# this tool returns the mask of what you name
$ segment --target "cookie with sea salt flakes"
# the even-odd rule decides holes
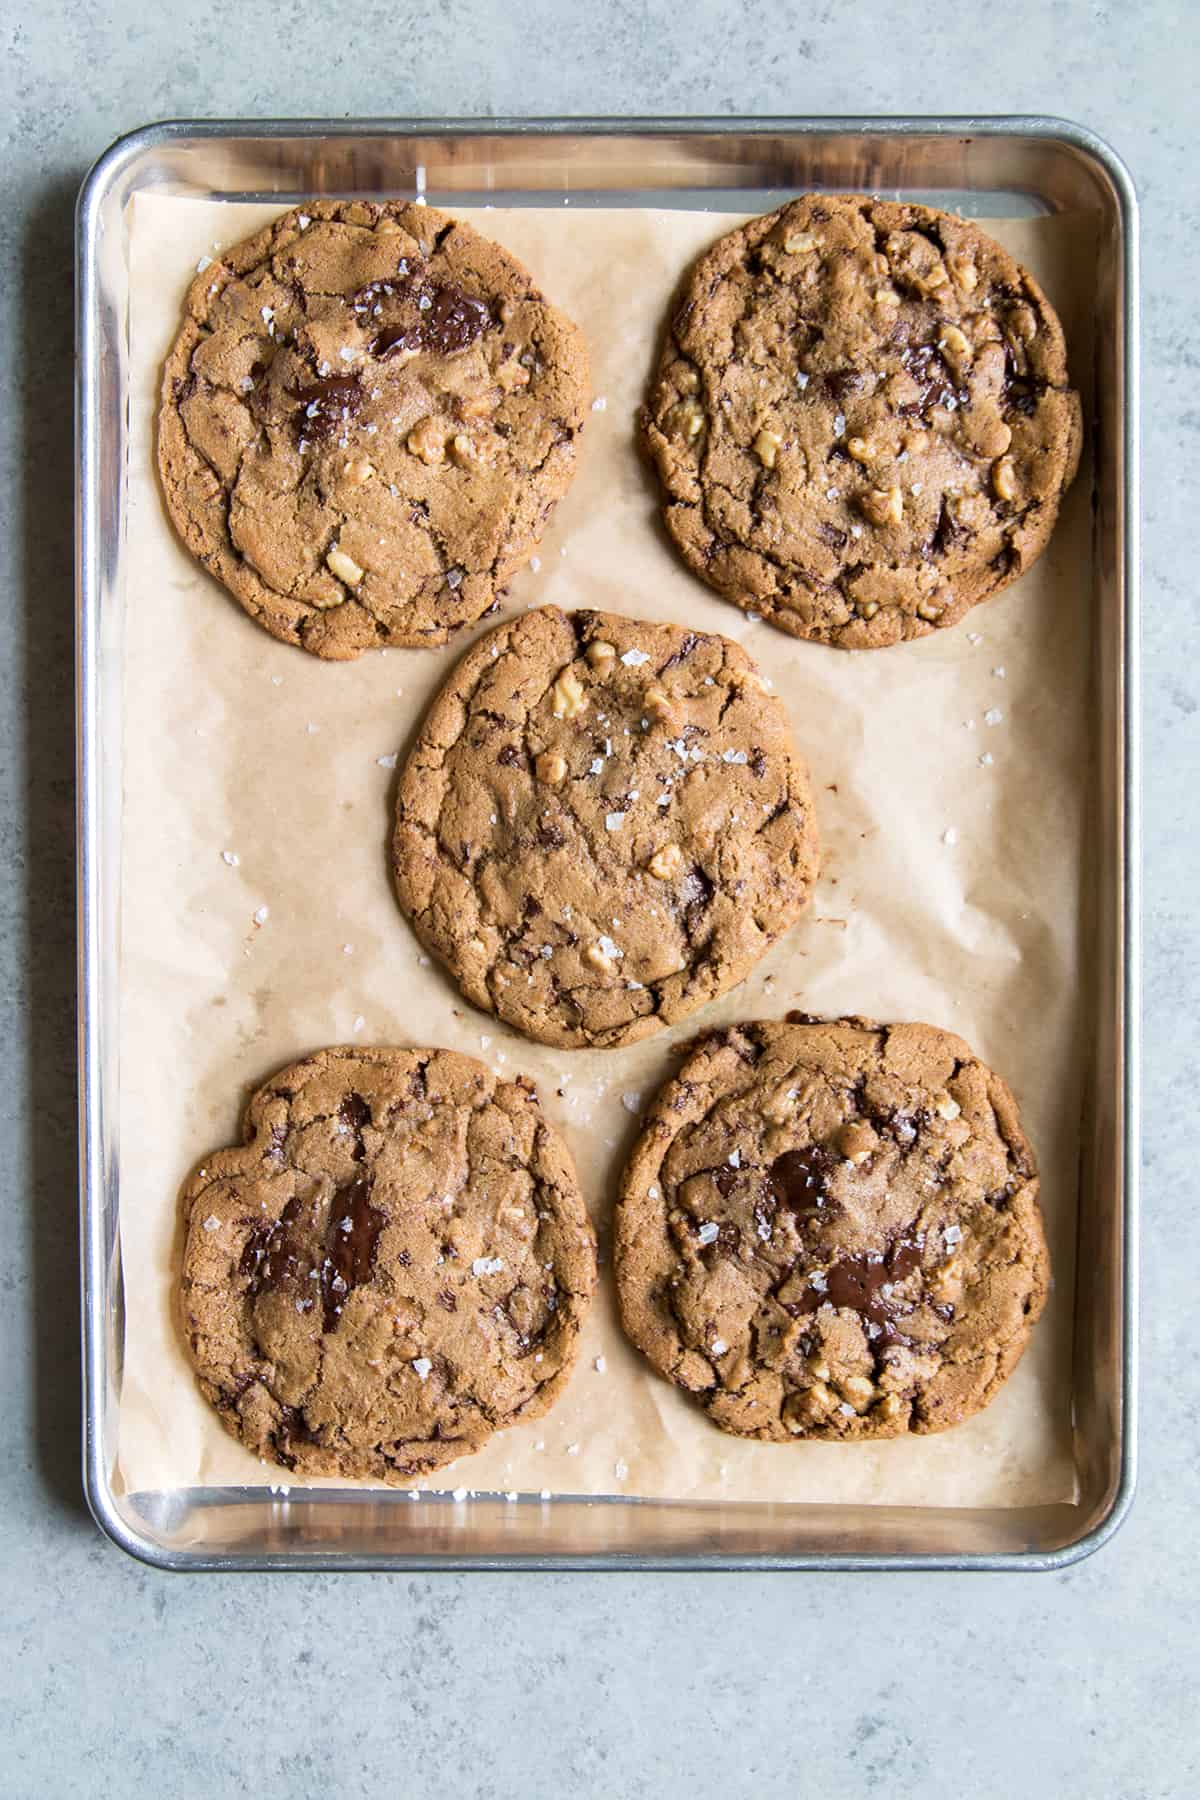
[[[537,545],[550,512],[572,478],[588,393],[587,354],[578,328],[543,296],[515,258],[459,220],[417,204],[320,201],[286,214],[199,270],[189,289],[182,327],[165,366],[159,418],[158,461],[167,510],[185,545],[267,631],[324,658],[344,659],[387,645],[434,646],[483,615]]]
[[[680,1019],[735,984],[801,913],[816,879],[819,853],[807,771],[794,746],[786,714],[740,646],[722,636],[608,614],[535,609],[479,639],[433,704],[400,779],[392,857],[399,900],[423,944],[446,965],[468,999],[531,1038],[556,1045],[606,1047],[630,1043]]]
[[[495,1431],[542,1414],[558,1396],[571,1370],[596,1277],[594,1238],[569,1154],[525,1080],[501,1081],[474,1059],[440,1050],[327,1049],[273,1076],[248,1103],[244,1145],[215,1152],[190,1178],[183,1195],[186,1235],[179,1299],[184,1335],[201,1388],[227,1427],[251,1452],[305,1476],[340,1475],[394,1484],[435,1469],[479,1448]]]
[[[1062,327],[1037,282],[995,241],[969,221],[924,206],[849,196],[807,195],[726,235],[698,260],[676,306],[642,423],[643,441],[662,481],[666,525],[689,566],[723,596],[799,637],[848,648],[878,648],[949,626],[1028,569],[1046,547],[1081,451],[1081,405],[1070,385]]]
[[[1050,1273],[1034,1162],[1010,1089],[958,1037],[930,1026],[794,1016],[789,1022],[740,1025],[706,1039],[655,1099],[623,1176],[616,1218],[615,1266],[624,1330],[657,1371],[696,1397],[714,1423],[729,1432],[766,1441],[805,1439],[850,1442],[940,1431],[963,1421],[991,1401],[1020,1358],[1045,1302]]]

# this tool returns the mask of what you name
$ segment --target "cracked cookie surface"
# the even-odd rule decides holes
[[[848,648],[881,647],[951,625],[1030,567],[1048,543],[1063,493],[1076,473],[1081,443],[1080,401],[1070,386],[1062,328],[1038,284],[1003,248],[967,220],[917,205],[809,194],[726,235],[699,259],[680,293],[642,423],[643,441],[662,481],[666,525],[690,567],[725,597],[797,636]]]
[[[386,645],[435,646],[488,611],[505,582],[527,561],[572,475],[588,394],[586,350],[576,326],[542,296],[518,261],[463,222],[414,203],[321,202],[287,213],[198,272],[187,295],[183,326],[164,367],[159,418],[158,462],[168,513],[187,548],[272,635],[323,657],[344,660]]]
[[[476,1450],[499,1428],[536,1417],[552,1404],[568,1377],[595,1282],[594,1238],[566,1146],[541,1116],[534,1090],[521,1080],[502,1082],[470,1057],[438,1050],[329,1049],[278,1073],[249,1101],[244,1146],[217,1151],[191,1176],[183,1195],[186,1236],[181,1279],[181,1321],[199,1383],[228,1430],[259,1456],[307,1476],[334,1474],[400,1483]]]
[[[719,635],[595,612],[540,608],[490,632],[474,646],[436,699],[401,776],[392,849],[398,896],[421,941],[447,966],[468,999],[532,1039],[565,1046],[611,1047],[635,1041],[686,1015],[733,985],[801,913],[817,876],[817,838],[807,771],[793,744],[786,714],[740,646]]]
[[[728,1432],[768,1441],[808,1439],[848,1442],[946,1430],[986,1406],[1016,1365],[1044,1304],[1050,1275],[1035,1165],[1010,1089],[959,1038],[926,1025],[842,1020],[744,1024],[705,1040],[655,1099],[624,1174],[616,1219],[615,1265],[624,1330],[660,1373],[694,1395],[714,1422]]]

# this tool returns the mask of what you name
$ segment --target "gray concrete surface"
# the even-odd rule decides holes
[[[729,1796],[912,1794],[1155,1797],[1196,1793],[1198,1368],[1195,1341],[1195,1167],[1191,1151],[1200,967],[1195,928],[1200,839],[1194,823],[1200,635],[1188,546],[1197,508],[1197,17],[1195,4],[948,0],[791,0],[492,5],[482,0],[276,6],[273,15],[223,1],[195,9],[43,3],[3,9],[0,69],[0,294],[6,397],[0,416],[4,647],[0,679],[0,1040],[6,1053],[0,1095],[0,1335],[5,1453],[0,1459],[0,1793],[13,1796],[138,1795]],[[1131,1522],[1099,1557],[1058,1576],[284,1578],[171,1580],[132,1564],[99,1537],[82,1508],[78,1484],[72,895],[71,434],[72,202],[85,168],[117,133],[167,115],[1043,110],[1077,117],[1107,135],[1135,170],[1144,204],[1145,269],[1147,980],[1143,1477]]]

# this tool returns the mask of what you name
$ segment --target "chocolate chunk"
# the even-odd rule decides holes
[[[684,923],[689,936],[693,937],[702,929],[707,911],[714,893],[714,886],[702,868],[698,864],[694,864],[678,884],[678,893],[682,903]]]
[[[383,325],[372,340],[371,351],[375,357],[383,360],[401,350],[411,352],[432,351],[445,356],[461,352],[485,332],[497,327],[497,321],[490,307],[453,282],[440,282],[417,276],[403,276],[390,283],[374,283],[359,292],[352,305],[359,316],[377,314],[398,302],[407,314],[415,307],[416,321]]]
[[[321,1268],[321,1285],[324,1310],[324,1329],[327,1333],[334,1328],[353,1289],[369,1279],[378,1237],[386,1221],[384,1215],[370,1203],[371,1184],[360,1178],[336,1192],[331,1210],[327,1238],[328,1251]]]
[[[934,342],[904,349],[900,358],[901,364],[920,389],[917,401],[898,406],[897,411],[901,416],[918,417],[933,409],[951,404],[966,406],[970,398],[969,391],[957,383],[948,365]]]
[[[930,559],[943,555],[956,543],[964,542],[969,534],[952,519],[946,499],[943,498],[940,506],[938,522],[932,535],[924,547],[924,554]]]
[[[346,1094],[342,1100],[339,1109],[339,1119],[356,1132],[361,1132],[363,1127],[371,1123],[372,1116],[370,1106],[360,1094],[352,1091]]]
[[[360,379],[354,375],[332,375],[290,390],[291,395],[299,404],[299,409],[292,422],[298,439],[317,442],[341,435],[347,423],[353,419],[363,405],[364,391]]]
[[[772,1165],[768,1176],[771,1189],[777,1201],[793,1212],[803,1212],[823,1204],[827,1194],[826,1177],[840,1159],[826,1145],[819,1144],[783,1153]]]

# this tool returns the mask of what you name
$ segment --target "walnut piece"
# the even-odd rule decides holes
[[[565,778],[567,771],[567,763],[560,754],[553,752],[543,752],[536,758],[535,771],[538,780],[552,786],[559,785]]]
[[[892,485],[887,490],[878,489],[868,490],[862,497],[860,503],[862,510],[871,523],[881,527],[891,523],[899,524],[902,520],[904,509],[902,492],[898,485]]]
[[[992,488],[999,499],[1010,502],[1016,498],[1016,485],[1014,465],[1010,457],[1002,456],[992,466]]]
[[[445,438],[443,428],[431,417],[425,417],[409,433],[406,439],[406,448],[428,466],[439,464],[445,460]]]
[[[566,668],[552,685],[552,709],[555,717],[561,719],[572,719],[581,715],[589,704],[581,681],[571,668]]]
[[[674,435],[680,435],[689,440],[697,438],[705,428],[705,415],[702,407],[693,398],[678,402],[669,412],[666,419],[668,430]]]
[[[665,881],[673,879],[681,870],[683,863],[683,853],[678,843],[671,843],[662,847],[652,855],[647,866],[651,874],[657,879]]]
[[[364,570],[345,552],[335,544],[326,554],[326,563],[332,574],[347,585],[352,587],[361,582],[364,576]]]
[[[754,441],[754,452],[764,467],[771,469],[775,467],[778,450],[782,447],[783,440],[779,433],[765,428],[759,431]]]

